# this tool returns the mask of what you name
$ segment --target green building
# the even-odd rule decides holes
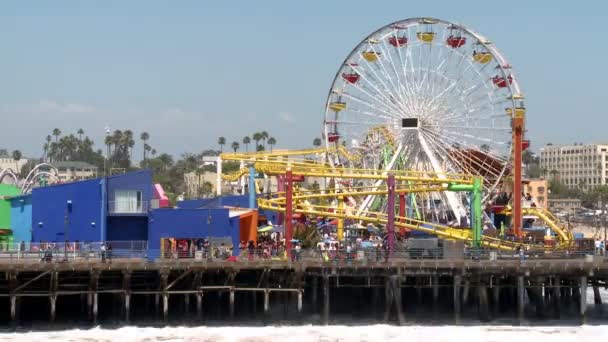
[[[20,195],[21,191],[19,187],[12,185],[4,184],[0,184],[0,248],[4,249],[12,243],[13,236],[11,228],[11,203],[9,198],[13,196]]]

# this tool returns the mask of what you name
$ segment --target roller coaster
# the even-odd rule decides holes
[[[333,152],[325,149],[310,149],[306,150],[280,150],[269,153],[265,152],[251,153],[225,153],[221,155],[221,160],[244,162],[259,173],[277,177],[287,178],[285,186],[293,189],[290,202],[286,191],[268,193],[264,196],[258,196],[258,207],[287,214],[290,206],[292,213],[315,217],[322,217],[338,219],[338,237],[343,238],[344,221],[390,227],[393,223],[396,230],[412,230],[419,231],[445,239],[461,240],[471,245],[503,250],[514,250],[521,247],[531,250],[551,250],[571,247],[573,240],[572,233],[557,220],[549,211],[539,208],[523,208],[523,214],[539,216],[556,235],[556,244],[550,246],[513,241],[484,234],[482,224],[484,220],[482,213],[480,200],[474,202],[472,229],[466,229],[426,221],[404,215],[403,209],[397,210],[396,206],[389,206],[388,211],[367,211],[357,212],[352,202],[370,195],[387,197],[392,193],[396,195],[415,195],[433,192],[469,192],[473,197],[481,195],[475,189],[482,181],[479,177],[463,174],[441,174],[429,172],[394,170],[390,171],[369,169],[339,168],[314,160],[321,155]],[[353,186],[312,190],[300,188],[294,180],[303,177],[314,177],[335,184],[352,184],[353,180],[382,180],[385,185],[381,187],[367,186]],[[233,181],[250,173],[250,168],[243,168],[236,172],[224,175],[224,179]],[[394,179],[394,188],[390,190],[390,178]],[[504,214],[512,214],[508,208]],[[397,204],[394,198],[392,203]]]

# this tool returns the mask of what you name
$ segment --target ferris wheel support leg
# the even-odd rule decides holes
[[[255,168],[252,164],[249,167],[249,177],[248,181],[249,181],[248,187],[249,197],[249,208],[254,209],[256,205],[256,194],[255,187],[256,189],[255,178]]]
[[[284,224],[285,230],[285,244],[288,258],[291,258],[291,253],[293,234],[293,225],[292,221],[293,217],[293,177],[292,170],[288,168],[285,175],[285,194],[286,198],[285,211],[285,220]]]
[[[522,210],[521,195],[522,191],[521,187],[522,179],[522,143],[524,127],[524,119],[523,114],[516,113],[513,119],[513,145],[514,151],[513,158],[514,156],[513,165],[513,211],[512,215],[513,223],[513,233],[521,240],[522,234]]]
[[[388,244],[389,258],[393,253],[395,233],[395,177],[393,173],[389,173],[387,179],[387,216],[388,214],[387,223],[387,231],[388,235],[387,240]]]
[[[339,217],[341,218],[338,218],[337,227],[337,232],[339,242],[344,240],[344,221],[343,217]],[[338,212],[340,215],[344,215],[344,196],[339,196],[338,199]]]

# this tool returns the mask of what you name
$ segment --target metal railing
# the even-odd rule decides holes
[[[104,261],[114,259],[133,259],[137,258],[148,259],[148,245],[147,241],[110,241],[105,243],[97,242],[55,242],[23,243],[4,244],[2,250],[0,250],[0,262],[57,262]]]
[[[143,214],[147,212],[151,204],[147,201],[108,201],[108,214]]]
[[[210,245],[182,250],[175,249],[167,250],[149,249],[147,241],[110,241],[105,243],[97,242],[52,242],[3,244],[0,254],[0,263],[65,262],[110,262],[117,259],[126,260],[137,260],[141,262],[177,262],[181,261],[198,262],[236,262],[241,263],[271,261],[287,262],[378,263],[395,262],[411,260],[441,260],[504,261],[508,260],[524,262],[531,260],[580,260],[591,261],[595,260],[608,261],[608,252],[597,250],[525,250],[521,252],[482,248],[466,248],[459,250],[440,248],[399,248],[390,253],[384,248],[372,247],[368,248],[356,247],[351,248],[307,249],[294,248],[288,253],[282,246],[266,245],[260,247],[239,249],[236,254],[230,246]]]

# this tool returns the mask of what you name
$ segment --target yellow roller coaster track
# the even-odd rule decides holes
[[[270,153],[233,154],[229,153],[222,154],[223,160],[243,160],[253,164],[256,171],[272,175],[283,175],[289,169],[296,175],[328,178],[337,180],[346,179],[387,179],[387,172],[383,170],[344,168],[338,168],[311,160],[300,158],[307,155],[325,153],[327,149],[311,149],[309,150],[281,151]],[[351,207],[340,208],[309,203],[320,198],[339,200],[346,197],[358,197],[370,195],[388,195],[386,188],[354,187],[342,189],[338,192],[332,190],[324,192],[294,189],[293,202],[294,213],[315,216],[352,220],[356,222],[385,225],[388,221],[388,214],[381,212],[371,212],[365,211],[355,214]],[[395,177],[397,184],[395,193],[418,193],[447,191],[449,185],[461,184],[468,185],[473,183],[474,175],[411,171],[396,170],[390,171]],[[513,250],[521,246],[534,250],[552,250],[556,248],[565,248],[571,246],[573,239],[572,233],[565,228],[549,211],[538,208],[524,208],[524,214],[536,215],[546,223],[558,236],[559,243],[555,246],[548,246],[511,241],[483,235],[481,244],[486,247],[504,250]],[[395,227],[425,232],[443,238],[472,242],[472,231],[468,229],[456,228],[400,216],[395,217]],[[284,193],[276,193],[264,198],[258,198],[258,206],[263,209],[284,212],[286,200]],[[248,170],[244,168],[233,175],[239,175],[236,179],[246,174]]]

